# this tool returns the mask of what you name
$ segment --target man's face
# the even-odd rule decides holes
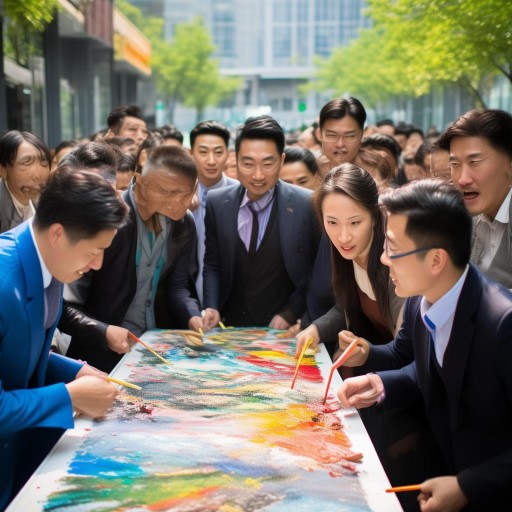
[[[232,150],[228,152],[228,157],[225,166],[224,171],[225,175],[233,179],[238,179],[237,170],[236,157],[236,153]]]
[[[315,175],[311,173],[311,172],[305,163],[301,161],[296,161],[294,162],[284,163],[281,168],[280,175],[279,174],[280,179],[288,183],[312,190],[315,184]]]
[[[70,283],[78,279],[90,270],[97,270],[101,268],[105,250],[110,246],[117,231],[116,229],[112,229],[100,231],[95,237],[72,242],[66,233],[64,228],[59,224],[55,224],[50,227],[50,236],[53,258],[51,262],[45,262],[50,272],[55,278],[63,283]]]
[[[147,127],[145,121],[131,116],[126,116],[123,120],[118,132],[116,135],[123,137],[129,137],[135,140],[136,143],[140,146],[144,142],[148,135]]]
[[[162,169],[153,169],[146,171],[144,175],[136,174],[135,201],[139,213],[144,220],[149,220],[156,212],[176,221],[182,219],[185,215],[195,193],[196,185],[190,178],[180,173],[167,171]]]
[[[275,186],[279,178],[280,169],[285,155],[278,152],[276,145],[272,139],[246,139],[241,142],[237,158],[238,174],[238,178],[243,187],[247,190],[248,196],[251,201],[257,201],[273,187]]]
[[[435,178],[441,179],[448,182],[452,182],[449,156],[449,152],[443,149],[437,149],[431,153],[430,165],[430,169],[431,175]]]
[[[196,137],[192,151],[192,155],[196,162],[198,170],[198,177],[200,182],[208,188],[218,183],[221,178],[229,155],[224,140],[219,135],[205,134]]]
[[[357,122],[351,116],[347,115],[341,119],[330,119],[326,120],[321,130],[322,148],[324,154],[328,159],[332,167],[347,162],[352,163],[360,148],[362,132]]]
[[[509,155],[491,146],[485,137],[455,137],[450,144],[450,164],[453,184],[463,192],[466,206],[471,215],[486,214],[492,218],[496,215],[512,184],[512,160]]]
[[[17,153],[12,166],[0,167],[1,176],[6,180],[10,191],[22,204],[27,205],[30,199],[37,200],[41,191],[49,176],[50,170],[49,162],[43,157],[37,148],[28,142],[24,141],[18,148]]]
[[[417,249],[415,242],[406,235],[406,230],[408,219],[406,215],[399,214],[391,215],[388,214],[387,221],[386,239],[385,248],[381,256],[381,262],[390,268],[390,276],[395,287],[395,292],[398,297],[408,297],[418,295],[428,295],[432,282],[429,276],[428,269],[429,259],[425,252],[414,254],[393,259],[388,256],[399,255]]]

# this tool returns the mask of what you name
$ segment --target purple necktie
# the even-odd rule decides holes
[[[45,317],[44,328],[48,329],[52,326],[55,321],[60,307],[62,286],[59,281],[52,277],[50,284],[45,290]]]

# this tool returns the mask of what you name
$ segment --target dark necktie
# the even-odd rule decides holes
[[[62,286],[60,282],[52,277],[50,284],[45,290],[45,317],[44,328],[47,329],[51,327],[55,321],[60,307],[61,299],[61,290]]]
[[[249,254],[255,254],[257,249],[257,245],[259,230],[258,214],[255,210],[253,206],[249,205],[248,206],[253,216],[252,223],[251,236],[250,240],[249,249]]]

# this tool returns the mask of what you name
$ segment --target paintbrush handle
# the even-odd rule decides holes
[[[128,330],[128,334],[130,338],[134,341],[141,344],[143,346],[150,352],[155,356],[161,360],[161,361],[170,366],[171,366],[171,363],[156,352],[144,342],[137,337],[132,333]]]
[[[394,487],[387,489],[386,490],[387,493],[396,493],[401,492],[416,491],[420,491],[421,489],[421,484],[416,484],[414,485],[408,485],[404,486]]]

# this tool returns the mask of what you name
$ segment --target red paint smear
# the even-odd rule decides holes
[[[240,359],[254,365],[272,370],[292,378],[295,370],[295,367],[281,363],[261,358],[253,355],[240,357]],[[317,366],[301,365],[299,372],[300,376],[305,379],[312,382],[322,382],[322,377],[319,369]]]
[[[150,406],[145,404],[143,404],[139,406],[139,411],[142,413],[148,414],[152,414],[153,410],[154,409]]]
[[[157,511],[170,509],[170,508],[181,504],[185,502],[190,504],[191,500],[201,498],[218,490],[221,486],[213,486],[195,491],[184,496],[169,499],[160,501],[146,506],[147,509]]]

